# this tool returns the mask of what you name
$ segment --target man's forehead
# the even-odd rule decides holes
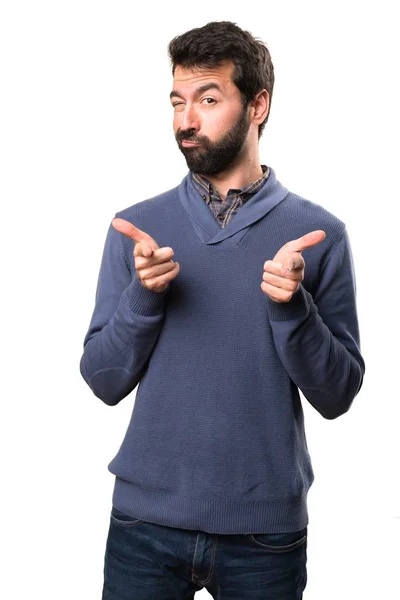
[[[177,84],[188,85],[199,83],[205,83],[214,80],[223,85],[224,87],[232,83],[232,79],[233,63],[225,63],[221,65],[213,67],[201,67],[185,68],[178,65],[175,70],[173,81],[174,88]]]

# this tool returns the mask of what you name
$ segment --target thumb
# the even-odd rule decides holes
[[[112,226],[118,231],[130,239],[136,244],[140,242],[146,242],[143,246],[148,247],[153,251],[158,249],[159,247],[155,240],[148,234],[142,230],[138,228],[128,221],[120,218],[114,218],[112,222]]]

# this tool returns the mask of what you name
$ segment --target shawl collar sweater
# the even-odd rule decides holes
[[[158,294],[144,287],[136,277],[133,255],[134,243],[110,226],[106,238],[98,280],[95,307],[85,339],[80,366],[83,377],[95,395],[110,407],[117,404],[137,387],[131,418],[121,446],[107,468],[116,476],[112,502],[116,508],[138,519],[169,526],[221,534],[238,534],[296,531],[308,525],[307,494],[314,476],[306,441],[301,395],[327,420],[347,412],[361,386],[365,369],[360,349],[353,264],[349,241],[344,223],[320,206],[291,192],[278,181],[273,168],[262,188],[233,215],[226,227],[222,228],[194,186],[189,172],[179,186],[116,213],[152,236],[160,247],[172,247],[181,271],[164,292]],[[327,233],[324,242],[304,251],[305,278],[289,303],[274,303],[261,289],[264,262],[273,257],[283,244],[316,229],[322,229]]]

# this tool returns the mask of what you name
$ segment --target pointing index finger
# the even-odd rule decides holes
[[[314,246],[322,242],[326,238],[326,233],[322,230],[317,230],[310,232],[295,240],[290,241],[286,246],[286,250],[298,252],[301,252],[306,249]]]
[[[159,247],[155,241],[150,235],[138,228],[128,221],[124,219],[118,218],[114,218],[112,221],[112,226],[118,231],[127,237],[133,240],[135,244],[143,241],[148,242],[152,250],[156,250]]]

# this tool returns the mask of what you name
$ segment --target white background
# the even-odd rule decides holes
[[[283,185],[332,211],[347,224],[355,260],[362,348],[367,367],[364,385],[349,413],[333,421],[326,421],[304,400],[306,431],[316,479],[309,494],[308,583],[304,600],[399,599],[398,579],[400,523],[398,379],[399,344],[398,303],[399,254],[396,210],[399,197],[396,168],[399,154],[398,28],[394,13],[396,2],[242,2],[241,8],[206,1],[169,3],[87,0],[19,2],[10,0],[0,4],[1,150],[2,343],[3,351],[1,442],[2,448],[2,596],[8,600],[37,597],[43,600],[100,600],[103,562],[114,478],[106,467],[117,452],[128,425],[135,393],[111,409],[94,396],[79,374],[79,362],[94,303],[95,288],[106,231],[116,211],[178,185],[188,169],[173,137],[169,93],[172,82],[166,46],[174,36],[213,20],[231,20],[268,44],[274,62],[276,78],[269,121],[260,142],[260,161],[272,166]],[[204,589],[195,599],[211,597]]]

